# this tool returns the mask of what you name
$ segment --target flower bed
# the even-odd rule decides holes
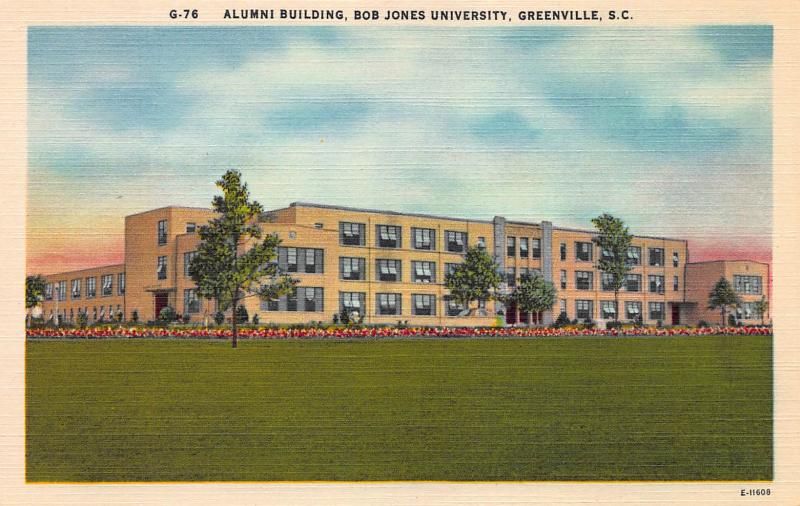
[[[693,336],[716,335],[772,335],[772,328],[766,327],[667,328],[595,329],[532,328],[490,327],[410,327],[406,328],[386,327],[348,328],[349,327],[307,328],[285,328],[264,327],[260,328],[243,328],[239,330],[239,337],[245,339],[328,338],[380,338],[403,337],[560,337],[583,336]],[[160,328],[108,326],[80,329],[41,328],[27,330],[27,336],[31,338],[108,338],[112,337],[135,338],[213,338],[228,339],[232,334],[230,328]]]

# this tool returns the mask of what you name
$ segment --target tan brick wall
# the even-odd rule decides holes
[[[51,284],[52,299],[42,301],[42,316],[47,320],[51,320],[57,314],[61,315],[61,321],[74,323],[79,312],[86,312],[89,322],[94,322],[100,320],[101,316],[107,321],[115,316],[118,311],[124,311],[125,300],[123,295],[119,293],[119,274],[125,272],[125,264],[118,264],[87,269],[66,272],[45,276],[46,283]],[[102,288],[102,278],[107,275],[112,275],[111,295],[103,295]],[[65,282],[66,292],[63,296],[64,300],[57,300],[56,287],[61,280]],[[95,297],[88,297],[87,285],[90,278],[95,279]],[[73,279],[80,281],[80,294],[77,298],[73,296],[72,287]]]
[[[734,286],[734,276],[743,275],[761,277],[761,294],[753,294],[737,293],[742,302],[755,302],[761,299],[762,295],[769,299],[768,289],[770,285],[769,280],[769,265],[753,261],[728,260],[690,263],[687,269],[687,277],[689,281],[687,288],[687,301],[692,304],[692,316],[695,322],[703,320],[711,324],[721,324],[721,311],[708,309],[708,301],[710,292],[722,276]],[[744,324],[754,324],[761,323],[761,319],[757,315],[752,318],[740,318]],[[770,317],[767,313],[764,320],[769,321]]]

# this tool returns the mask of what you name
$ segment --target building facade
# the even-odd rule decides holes
[[[711,286],[722,275],[750,291],[756,282],[761,292],[768,281],[768,269],[755,262],[718,262],[690,263],[686,240],[635,235],[627,259],[632,268],[619,295],[619,308],[603,274],[595,266],[601,251],[592,243],[593,231],[562,228],[546,221],[535,223],[511,221],[499,216],[487,221],[321,205],[299,202],[264,214],[260,224],[265,234],[275,233],[281,240],[277,260],[280,267],[300,281],[294,293],[269,302],[250,297],[243,302],[250,316],[258,314],[261,323],[305,323],[313,321],[330,321],[343,311],[363,317],[364,324],[393,324],[401,321],[416,325],[493,325],[500,316],[508,325],[520,322],[549,323],[561,312],[571,320],[609,321],[618,315],[620,320],[669,325],[697,323],[701,318],[711,322],[704,309]],[[209,208],[165,207],[125,217],[125,264],[48,275],[42,316],[72,322],[82,310],[91,322],[135,318],[143,322],[155,320],[163,308],[168,306],[193,321],[209,321],[216,310],[212,301],[199,299],[187,269],[200,241],[196,230],[215,216]],[[468,247],[482,247],[493,256],[504,278],[503,291],[510,292],[524,274],[539,273],[556,287],[558,295],[552,311],[531,315],[494,301],[481,301],[471,308],[463,308],[449,298],[443,281],[447,272],[462,261]],[[751,306],[742,307],[741,318],[752,316]]]

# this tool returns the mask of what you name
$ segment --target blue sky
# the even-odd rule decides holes
[[[207,206],[214,192],[213,180],[228,168],[241,169],[257,198],[270,209],[296,200],[484,218],[496,215],[587,228],[590,218],[604,211],[619,215],[638,233],[687,237],[702,246],[768,251],[771,228],[771,88],[772,28],[760,26],[717,26],[675,29],[523,28],[483,29],[439,28],[248,28],[42,27],[29,29],[29,244],[35,256],[37,241],[58,232],[75,240],[87,234],[120,234],[123,215],[166,204]]]

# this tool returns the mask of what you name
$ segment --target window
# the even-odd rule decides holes
[[[673,261],[673,267],[677,268],[679,265],[679,253],[676,251],[674,251],[673,254],[673,258],[672,263]]]
[[[435,296],[426,294],[412,294],[412,315],[432,316],[436,314]]]
[[[340,292],[340,312],[345,312],[349,314],[355,313],[356,316],[364,315],[365,299],[365,293],[361,292]]]
[[[560,246],[560,260],[565,261],[567,256],[567,246],[565,243],[561,243]]]
[[[376,277],[378,281],[395,282],[399,282],[401,279],[401,261],[388,259],[378,259],[376,262]]]
[[[298,288],[294,288],[288,295],[284,296],[286,298],[286,302],[285,311],[291,311],[296,312],[298,309]],[[279,298],[279,310],[280,308],[280,300]]]
[[[529,257],[529,243],[528,238],[520,238],[520,257],[525,258]]]
[[[80,299],[81,295],[81,279],[73,279],[71,282],[71,297],[73,300]]]
[[[736,293],[753,294],[762,294],[762,280],[761,276],[735,275],[733,276],[734,284],[734,289]]]
[[[664,304],[660,302],[650,302],[648,306],[649,308],[649,320],[664,320]]]
[[[186,233],[195,233],[196,229],[196,224],[191,222],[188,222],[186,225]]]
[[[566,289],[567,287],[567,271],[565,270],[561,270],[560,273],[560,279],[561,289]]]
[[[576,289],[581,290],[593,290],[593,273],[586,271],[575,271],[576,285]]]
[[[297,287],[297,299],[303,309],[300,310],[307,312],[321,312],[324,310],[323,305],[324,298],[323,297],[323,287]]]
[[[52,300],[53,298],[53,284],[51,283],[46,283],[45,286],[44,299],[47,300]]]
[[[124,272],[118,274],[118,282],[117,286],[118,294],[120,295],[124,295],[125,293],[126,275]]]
[[[602,272],[601,277],[601,287],[603,291],[614,291],[614,276],[612,273]]]
[[[512,257],[516,256],[516,238],[514,237],[507,237],[507,256]]]
[[[113,295],[113,275],[103,275],[101,278],[101,295],[104,297]]]
[[[94,298],[96,295],[96,277],[86,278],[86,298]]]
[[[340,244],[348,246],[365,246],[365,225],[362,223],[358,223],[340,222]]]
[[[637,274],[627,274],[625,277],[625,290],[628,292],[639,292],[641,289],[641,275]]]
[[[477,245],[479,249],[484,250],[486,250],[486,238],[484,237],[478,237],[478,241]]]
[[[376,313],[379,315],[401,315],[401,295],[394,293],[376,293]]]
[[[664,294],[664,276],[656,275],[648,275],[649,287],[649,293],[659,293]]]
[[[340,278],[343,280],[366,280],[365,265],[365,259],[358,257],[340,257]]]
[[[301,273],[324,273],[324,249],[308,248],[278,247],[278,266],[280,270],[284,272]]]
[[[418,283],[436,283],[436,266],[435,262],[423,261],[412,261],[412,281]]]
[[[159,220],[157,226],[157,235],[158,245],[163,245],[167,243],[167,220]]]
[[[317,229],[323,229],[324,225],[323,223],[317,222],[318,223],[314,223],[314,228]]]
[[[675,275],[677,276],[673,276],[673,291],[679,291],[679,276]]]
[[[591,319],[593,316],[593,301],[589,300],[576,300],[576,318],[580,320]]]
[[[537,238],[533,238],[532,241],[532,258],[541,258],[541,240]],[[563,255],[566,256],[566,250]]]
[[[184,289],[184,314],[189,314],[198,313],[200,310],[200,302],[198,298],[196,289]]]
[[[99,320],[102,321],[105,319],[105,306],[100,306],[99,316]]]
[[[738,318],[750,320],[751,319],[755,319],[760,316],[756,310],[756,302],[745,302],[740,304],[736,311]]]
[[[93,321],[97,321],[98,316],[97,307],[93,307],[93,311],[92,316]]]
[[[583,261],[592,261],[592,244],[589,242],[575,242],[575,256],[576,260]]]
[[[66,280],[63,280],[58,282],[58,291],[57,295],[59,301],[66,301],[67,297],[67,285]]]
[[[530,276],[530,271],[527,267],[523,267],[519,269],[519,276],[520,280],[524,279]]]
[[[649,260],[649,266],[664,266],[664,248],[649,248],[648,254]]]
[[[183,259],[184,274],[185,278],[190,276],[190,267],[193,260],[198,255],[197,251],[192,251],[190,252],[185,252],[183,256],[184,260]]]
[[[435,230],[426,228],[412,228],[412,245],[414,249],[425,250],[435,250]]]
[[[631,320],[637,320],[641,318],[641,302],[635,301],[629,301],[625,303],[626,315],[626,319]]]
[[[401,248],[401,227],[397,226],[383,225],[376,225],[376,246],[383,248]]]
[[[458,263],[446,263],[445,266],[445,276],[450,275],[457,269],[460,264]]]
[[[567,314],[567,300],[565,299],[560,299],[559,308],[560,310],[560,314],[563,314],[566,318]]]
[[[459,303],[450,297],[448,295],[445,299],[445,307],[446,315],[452,317],[459,316],[463,316],[462,313],[465,313],[464,305]]]
[[[631,266],[636,266],[641,264],[641,247],[635,246],[630,246],[627,251],[626,265]]]
[[[516,286],[516,269],[513,267],[508,267],[506,270],[506,282],[509,287],[513,287]]]
[[[162,280],[167,279],[167,256],[159,256],[157,259],[157,279]]]
[[[601,311],[603,319],[616,319],[617,310],[616,301],[601,301]]]
[[[446,231],[445,234],[447,247],[447,251],[452,252],[460,253],[464,252],[466,247],[467,241],[467,234],[464,232],[450,231]]]

